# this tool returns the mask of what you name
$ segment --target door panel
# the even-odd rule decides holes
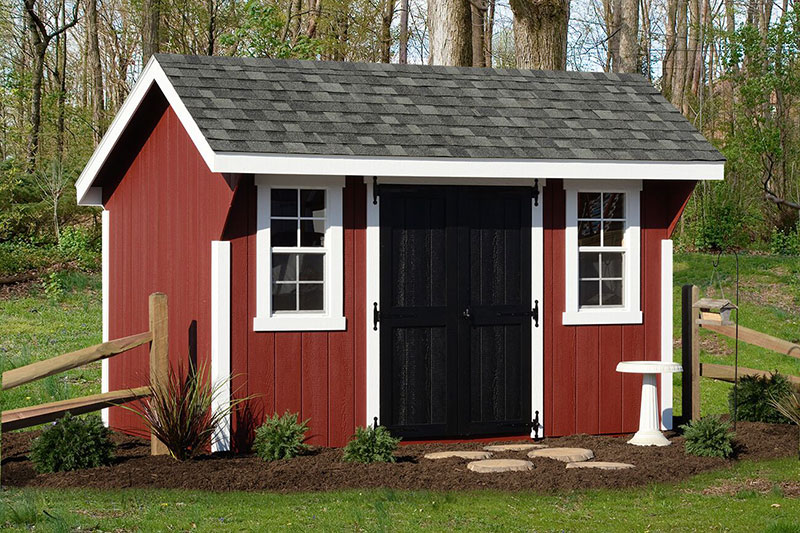
[[[380,191],[381,295],[380,324],[381,368],[381,422],[395,433],[410,438],[448,437],[485,434],[523,433],[530,418],[530,191],[525,188],[398,186],[382,186]]]

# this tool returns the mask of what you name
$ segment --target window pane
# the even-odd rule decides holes
[[[623,275],[623,253],[614,253],[604,252],[602,255],[602,278],[621,278]]]
[[[300,263],[299,272],[301,281],[323,281],[324,265],[324,254],[300,254]]]
[[[578,192],[578,218],[600,218],[601,208],[601,193],[588,193]]]
[[[603,246],[622,246],[624,235],[624,222],[603,222],[604,226],[603,233],[604,231]]]
[[[321,190],[300,190],[301,217],[314,217],[323,218],[326,216],[325,209],[325,191]]]
[[[272,253],[272,277],[273,281],[297,281],[297,272],[296,268],[297,260],[297,254]]]
[[[604,280],[602,283],[602,305],[615,305],[617,306],[622,305],[623,301],[622,294],[622,281],[610,281]]]
[[[302,311],[323,311],[323,283],[310,283],[308,284],[299,284],[300,295],[299,296],[300,305],[299,309]]]
[[[600,278],[599,261],[600,253],[590,252],[581,252],[579,255],[579,278]]]
[[[271,189],[271,216],[288,217],[297,217],[297,189]]]
[[[283,284],[273,283],[272,290],[272,307],[273,311],[293,311],[297,310],[297,285],[293,283]]]
[[[603,193],[603,217],[606,218],[619,218],[617,219],[625,218],[624,205],[624,193]]]
[[[322,220],[301,220],[301,246],[320,247],[324,246],[324,240],[325,222]]]
[[[293,247],[297,246],[297,220],[281,220],[271,219],[271,244],[273,247],[278,246],[282,246]]]
[[[579,306],[595,305],[599,305],[599,293],[600,281],[581,281],[579,284]]]
[[[578,222],[578,242],[579,246],[600,246],[600,222]]]

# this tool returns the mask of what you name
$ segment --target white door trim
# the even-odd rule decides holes
[[[211,382],[217,393],[213,399],[211,407],[212,413],[221,412],[229,408],[231,399],[231,247],[230,241],[211,241]],[[212,440],[212,452],[231,451],[231,422],[229,413],[215,428]]]
[[[365,178],[366,188],[366,316],[366,417],[363,425],[368,426],[372,424],[375,417],[380,417],[380,332],[373,325],[373,311],[374,305],[380,305],[380,198],[373,204],[373,184],[372,179]]]
[[[531,327],[531,417],[535,417],[537,410],[539,414],[539,437],[544,436],[544,405],[544,322],[548,318],[544,316],[544,232],[543,223],[544,201],[544,189],[547,181],[543,179],[538,182],[540,190],[537,203],[532,199],[531,208],[532,212],[531,229],[531,304],[535,306],[538,299],[538,327],[532,322]],[[535,436],[532,430],[531,437]]]
[[[673,363],[673,241],[665,238],[661,243],[661,361]],[[661,375],[661,387],[660,396],[662,429],[670,431],[673,427],[673,393],[672,374],[665,373]]]
[[[102,294],[102,342],[109,342],[110,296],[110,212],[104,209],[101,214],[101,221],[102,225],[101,234],[101,254],[102,276],[101,288]],[[109,358],[104,358],[101,363],[101,392],[105,393],[109,392]],[[101,412],[101,418],[105,426],[109,426],[109,408],[104,408]]]

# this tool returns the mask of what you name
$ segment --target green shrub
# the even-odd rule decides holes
[[[276,413],[267,419],[256,431],[253,449],[258,456],[266,461],[270,461],[293,458],[308,450],[308,446],[304,443],[308,429],[307,421],[299,422],[297,413],[292,414],[287,411],[284,415],[280,416]]]
[[[734,435],[730,430],[730,424],[715,416],[707,416],[680,427],[684,430],[685,444],[685,450],[687,454],[706,457],[730,457],[733,453],[733,439]]]
[[[72,417],[68,412],[65,416],[43,431],[33,444],[30,457],[39,473],[44,473],[91,468],[110,464],[115,446],[110,439],[110,432],[102,423],[100,417],[94,415],[83,418]]]
[[[774,396],[770,398],[770,402],[773,407],[785,417],[796,425],[800,426],[800,392],[793,391],[782,396]],[[798,443],[798,457],[800,457],[800,440]]]
[[[392,437],[389,431],[383,425],[376,428],[368,427],[356,427],[356,433],[353,438],[347,445],[344,451],[343,460],[349,462],[360,462],[364,463],[383,462],[395,462],[394,452],[395,452],[401,439]]]
[[[76,261],[81,268],[88,270],[95,270],[99,265],[101,253],[101,241],[97,235],[93,236],[85,229],[72,226],[67,226],[61,229],[58,248],[67,260]]]
[[[774,229],[770,239],[769,247],[772,254],[777,255],[795,256],[800,255],[800,224],[792,231],[788,232],[784,232]]]
[[[787,423],[788,419],[778,412],[770,402],[771,398],[779,398],[791,392],[791,385],[785,377],[776,373],[768,377],[754,376],[744,376],[740,378],[738,385],[738,406],[736,418],[740,420],[757,422],[778,423]],[[732,388],[728,397],[730,411],[733,417],[734,405],[734,392]]]

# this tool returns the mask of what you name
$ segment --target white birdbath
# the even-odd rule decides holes
[[[628,443],[640,446],[665,446],[671,443],[660,430],[659,418],[657,384],[657,375],[682,371],[681,365],[676,363],[656,361],[624,361],[617,364],[616,371],[623,373],[638,373],[643,374],[639,429]]]

